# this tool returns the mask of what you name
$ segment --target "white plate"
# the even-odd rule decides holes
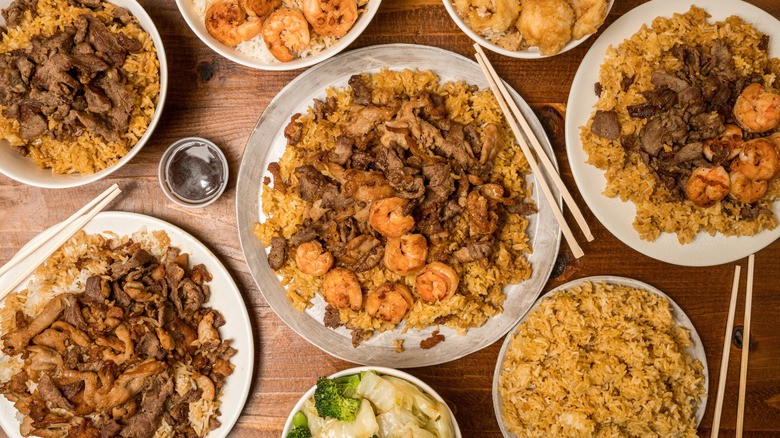
[[[699,232],[692,242],[684,245],[679,243],[675,233],[663,233],[653,242],[640,239],[638,232],[632,226],[636,213],[634,203],[623,203],[619,197],[609,198],[601,194],[606,186],[604,171],[586,163],[588,157],[582,147],[579,128],[586,125],[597,99],[592,87],[599,79],[599,70],[607,49],[611,45],[615,47],[640,30],[642,24],[650,25],[653,19],[659,16],[670,17],[675,13],[686,13],[694,3],[711,15],[710,22],[719,21],[735,14],[752,23],[760,31],[770,35],[770,55],[777,57],[780,53],[780,34],[775,33],[780,25],[780,21],[761,9],[739,0],[699,0],[692,2],[683,2],[679,0],[655,0],[635,8],[617,20],[598,38],[583,60],[574,79],[568,102],[565,127],[568,158],[575,181],[585,201],[602,224],[621,241],[642,254],[668,263],[686,266],[709,266],[732,262],[764,248],[780,237],[780,227],[762,232],[754,236],[728,237],[719,233],[714,236]],[[776,202],[773,207],[775,215],[780,216],[780,203]]]
[[[330,379],[353,375],[363,372],[370,371],[374,371],[381,375],[388,375],[404,379],[420,388],[425,393],[433,397],[438,401],[444,403],[451,417],[454,434],[454,438],[461,438],[462,436],[456,418],[443,398],[432,388],[421,380],[405,372],[390,368],[382,367],[355,367],[338,372],[328,376]],[[302,410],[303,403],[314,395],[316,388],[316,382],[298,401],[290,413],[284,427],[281,438],[286,438],[293,427],[292,422],[294,414]]]
[[[592,276],[571,281],[555,288],[540,297],[507,336],[501,348],[495,369],[492,388],[493,400],[493,406],[497,421],[505,438],[516,438],[516,435],[506,430],[503,418],[503,401],[499,393],[499,379],[506,353],[512,338],[516,334],[519,327],[539,306],[543,299],[550,296],[556,292],[572,288],[586,282],[595,283],[617,284],[637,289],[643,289],[663,297],[669,301],[672,311],[672,318],[675,323],[690,331],[692,345],[684,351],[695,360],[699,361],[703,364],[704,389],[707,393],[709,386],[709,374],[705,351],[701,339],[691,321],[681,308],[667,295],[656,288],[638,280],[615,276]],[[708,396],[705,394],[695,412],[697,428],[705,413]]]
[[[134,0],[110,0],[111,3],[126,9],[137,18],[142,29],[148,33],[151,37],[158,55],[160,79],[160,92],[154,114],[146,131],[136,144],[117,163],[91,175],[69,174],[54,174],[51,169],[39,169],[32,160],[17,153],[6,140],[0,139],[0,173],[20,182],[34,186],[46,188],[65,188],[74,187],[90,183],[106,177],[130,161],[140,150],[150,138],[161,116],[167,92],[168,77],[167,64],[161,37],[154,23],[140,4]],[[0,9],[6,8],[13,0],[0,0]],[[0,26],[5,26],[5,19],[0,15]]]
[[[514,51],[503,48],[491,42],[484,37],[478,34],[469,27],[453,4],[453,0],[442,0],[445,7],[450,16],[460,29],[470,37],[474,41],[483,47],[500,54],[514,58],[533,59],[545,58],[558,55],[568,51],[576,47],[594,34],[589,34],[579,39],[571,40],[557,53],[553,55],[542,55],[538,47],[530,47],[525,49]],[[612,7],[615,0],[610,0],[605,19]]]
[[[148,231],[161,230],[167,233],[173,246],[180,248],[182,252],[190,254],[190,261],[193,265],[203,263],[213,278],[209,284],[212,298],[205,305],[221,311],[227,323],[219,329],[222,339],[231,340],[238,353],[230,360],[235,367],[233,374],[227,377],[222,396],[222,403],[219,410],[223,413],[217,419],[223,424],[206,436],[210,438],[221,438],[226,437],[239,417],[249,392],[252,377],[254,357],[254,348],[251,324],[241,293],[225,267],[210,250],[187,232],[162,220],[139,214],[123,212],[101,212],[82,229],[90,235],[110,231],[122,236],[129,235],[145,227]],[[12,438],[20,438],[19,425],[22,417],[5,397],[0,397],[0,426]],[[0,287],[8,283],[15,273],[23,270],[26,265],[20,264],[0,279]],[[53,245],[47,244],[37,251],[45,251]],[[16,289],[25,289],[29,279]]]
[[[343,50],[359,37],[371,21],[378,10],[381,0],[369,0],[364,13],[359,16],[352,28],[333,45],[323,50],[319,53],[296,59],[289,62],[281,62],[274,59],[272,63],[266,62],[238,51],[235,47],[225,45],[213,37],[206,29],[204,20],[196,12],[193,0],[176,0],[177,7],[189,26],[199,39],[216,52],[227,59],[245,66],[261,70],[284,71],[308,67],[332,57]],[[261,49],[270,54],[265,47]]]
[[[328,353],[348,361],[369,365],[393,366],[398,368],[426,366],[450,361],[479,350],[499,340],[528,309],[542,289],[554,264],[560,241],[560,230],[549,206],[538,191],[533,175],[526,178],[534,187],[533,196],[540,211],[530,217],[527,231],[534,253],[527,256],[534,272],[529,280],[505,288],[506,298],[503,313],[489,319],[483,327],[472,329],[463,337],[445,326],[440,330],[447,340],[428,351],[421,349],[418,342],[429,337],[434,327],[419,332],[412,329],[401,336],[402,323],[393,331],[376,334],[356,348],[352,347],[350,332],[343,327],[333,330],[322,325],[325,303],[319,296],[313,300],[314,306],[305,312],[298,312],[287,299],[285,290],[268,264],[266,250],[252,232],[254,222],[264,221],[260,208],[261,184],[269,163],[278,160],[287,145],[283,132],[292,114],[306,111],[314,98],[324,99],[326,89],[331,86],[345,86],[352,75],[362,72],[377,73],[383,66],[397,71],[406,68],[431,69],[442,81],[463,80],[480,88],[489,87],[481,71],[475,62],[454,53],[432,47],[401,44],[393,44],[355,50],[327,61],[300,75],[277,95],[261,116],[247,143],[238,177],[236,198],[239,235],[246,260],[255,281],[274,312],[297,333]],[[553,161],[554,156],[541,124],[526,103],[514,92],[515,100]],[[404,353],[396,353],[393,339],[404,338]]]

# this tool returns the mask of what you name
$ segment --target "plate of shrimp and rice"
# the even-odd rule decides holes
[[[59,249],[47,242],[39,251],[54,251],[30,278],[5,299],[0,310],[3,352],[0,368],[1,415],[0,424],[9,436],[125,436],[157,438],[185,434],[189,436],[226,437],[241,413],[251,383],[254,353],[251,324],[241,294],[227,270],[202,243],[176,226],[149,216],[123,212],[101,212]],[[0,281],[2,285],[28,267],[23,262]]]
[[[780,90],[776,78],[780,71],[780,60],[770,56],[780,54],[780,41],[774,33],[780,22],[763,10],[738,0],[720,0],[690,4],[667,0],[655,0],[628,12],[605,31],[587,54],[578,70],[569,98],[566,126],[567,150],[575,180],[591,210],[615,236],[642,254],[670,263],[691,266],[709,266],[733,261],[762,249],[780,237],[777,216],[780,212],[780,180],[777,161],[780,154]]]
[[[542,202],[535,183],[478,66],[472,60],[432,47],[395,44],[355,50],[323,63],[290,83],[264,112],[249,139],[238,178],[237,215],[242,248],[253,277],[275,313],[300,335],[332,355],[361,364],[412,367],[443,363],[484,348],[499,339],[529,307],[546,282],[558,250],[561,234],[548,205]],[[517,94],[513,94],[541,142],[551,151],[546,135],[530,109]]]
[[[543,58],[566,52],[578,46],[600,28],[615,0],[443,0],[444,6],[459,28],[473,40],[484,47],[497,53],[516,58]]]
[[[202,41],[219,54],[242,65],[263,70],[291,70],[307,67],[329,58],[343,50],[357,38],[369,24],[379,7],[381,0],[176,0],[177,6],[191,29]]]

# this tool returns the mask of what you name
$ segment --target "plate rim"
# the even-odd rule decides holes
[[[256,256],[250,250],[250,243],[258,240],[250,232],[258,212],[242,212],[242,200],[243,193],[247,193],[258,200],[263,186],[258,179],[257,184],[249,180],[250,169],[246,159],[247,153],[252,153],[251,143],[258,130],[269,116],[269,112],[274,111],[287,92],[306,80],[309,75],[316,75],[319,69],[323,69],[333,64],[343,62],[342,58],[367,58],[376,59],[374,55],[385,51],[396,52],[408,50],[415,51],[427,51],[467,62],[477,69],[479,68],[476,62],[454,52],[431,46],[398,43],[367,47],[347,52],[325,61],[297,77],[278,93],[263,112],[248,139],[238,174],[238,180],[236,186],[236,202],[237,230],[243,253],[253,279],[274,313],[289,327],[300,336],[321,350],[340,359],[369,366],[376,365],[390,365],[399,368],[408,368],[440,364],[455,360],[480,350],[500,340],[505,334],[505,330],[493,337],[492,341],[480,347],[471,348],[454,355],[445,357],[429,354],[422,360],[404,359],[403,354],[393,353],[397,359],[389,359],[385,356],[380,363],[359,353],[351,355],[333,352],[310,340],[304,331],[305,327],[296,327],[305,324],[283,316],[275,310],[271,302],[266,296],[267,292],[261,283],[259,267],[254,265]],[[559,254],[561,241],[561,229],[555,223],[554,254]],[[551,144],[545,133],[542,143],[556,166],[558,166]],[[546,273],[542,273],[544,280],[548,278],[554,263],[550,263]],[[563,203],[559,192],[553,188],[559,207]],[[525,101],[520,97],[521,108],[532,111]],[[537,117],[531,124],[544,132]],[[545,280],[534,294],[538,296],[544,288]],[[537,203],[545,205],[545,209],[549,208],[540,195]],[[520,95],[508,86],[516,98]],[[261,208],[257,201],[257,211]],[[317,322],[317,326],[322,326],[321,322]],[[252,200],[252,207],[257,200]],[[351,348],[350,352],[359,350]],[[299,102],[299,106],[306,102]],[[283,128],[278,127],[276,132]],[[289,304],[285,297],[285,303]]]
[[[189,28],[197,37],[213,51],[224,58],[249,68],[266,71],[289,71],[306,68],[333,58],[348,47],[359,38],[372,21],[378,10],[382,0],[369,0],[366,11],[363,16],[359,16],[356,24],[358,28],[354,26],[333,45],[316,54],[310,55],[304,58],[298,58],[289,62],[269,64],[263,62],[258,59],[242,53],[235,49],[235,46],[226,46],[210,35],[205,29],[195,11],[193,0],[175,0],[179,15],[183,17]],[[335,47],[327,56],[319,58],[324,52]],[[352,35],[348,36],[354,29],[358,30]],[[360,21],[365,16],[367,20]]]
[[[645,256],[674,265],[697,267],[714,266],[733,262],[759,251],[780,238],[780,225],[773,230],[765,230],[753,236],[730,236],[726,236],[719,232],[713,237],[705,231],[700,231],[689,244],[679,244],[675,233],[662,233],[652,242],[640,238],[633,225],[636,215],[636,206],[631,202],[622,202],[619,196],[608,198],[601,193],[606,186],[605,171],[585,162],[588,157],[582,148],[580,129],[587,121],[597,100],[593,92],[589,91],[590,81],[594,76],[596,82],[608,47],[615,47],[639,31],[642,24],[650,25],[655,18],[661,16],[669,17],[674,13],[686,13],[693,5],[724,18],[733,14],[755,22],[757,16],[764,20],[770,19],[780,29],[780,20],[758,7],[740,0],[694,0],[683,2],[676,0],[653,0],[629,11],[620,17],[603,32],[590,48],[580,64],[570,89],[565,120],[565,133],[567,158],[576,184],[585,202],[601,224],[621,242]],[[780,34],[775,33],[778,38],[770,38],[770,49],[775,56],[780,56]],[[780,217],[780,202],[775,202],[773,210],[776,216]],[[732,247],[730,251],[718,250],[724,243]],[[628,224],[623,221],[629,210],[632,212]],[[578,112],[580,106],[586,106],[588,111]],[[582,105],[570,104],[574,101],[586,103]],[[710,21],[719,21],[723,18],[710,18]],[[620,214],[620,219],[615,214],[615,210]]]
[[[118,162],[90,175],[72,174],[52,174],[50,168],[40,170],[32,161],[28,169],[46,172],[46,181],[38,182],[23,175],[19,175],[14,172],[9,172],[0,165],[0,173],[9,178],[23,184],[48,189],[64,189],[77,187],[92,183],[107,177],[131,161],[149,141],[161,118],[167,94],[168,82],[168,67],[162,37],[156,25],[141,4],[134,0],[105,0],[109,3],[125,8],[133,15],[148,22],[149,27],[141,25],[139,20],[140,27],[150,35],[157,53],[160,78],[159,82],[160,88],[157,104],[152,118],[143,135]],[[0,147],[5,148],[9,146],[0,138]],[[1,4],[6,4],[8,0],[0,0]],[[22,174],[26,173],[26,170],[22,169]],[[51,182],[47,179],[51,177]]]
[[[691,347],[686,348],[686,353],[690,348],[690,357],[701,362],[703,367],[704,385],[705,393],[695,415],[697,422],[696,428],[698,429],[704,416],[709,398],[709,368],[703,342],[691,320],[681,307],[667,294],[654,286],[637,279],[613,275],[596,275],[574,279],[554,288],[540,296],[528,311],[506,336],[501,346],[494,370],[491,388],[494,415],[504,438],[517,438],[516,435],[506,430],[502,412],[503,401],[499,394],[499,383],[503,360],[512,338],[516,333],[520,325],[527,320],[532,312],[536,311],[544,298],[550,297],[554,293],[578,286],[585,282],[627,286],[636,289],[642,289],[668,299],[673,315],[675,310],[679,311],[682,321],[678,321],[674,318],[676,324],[690,331]],[[694,358],[694,354],[701,356]]]
[[[229,271],[221,261],[205,244],[188,232],[177,226],[159,218],[139,213],[120,211],[102,211],[86,224],[84,229],[97,220],[128,220],[136,223],[131,226],[136,228],[134,232],[138,231],[142,227],[156,226],[155,230],[162,230],[167,233],[172,245],[176,244],[170,232],[178,233],[184,240],[203,251],[209,260],[204,260],[200,262],[211,264],[224,274],[227,284],[241,304],[239,311],[247,324],[244,333],[251,351],[247,351],[246,374],[244,381],[236,384],[242,384],[240,397],[232,397],[231,400],[239,399],[235,415],[228,419],[221,416],[220,419],[224,433],[211,435],[213,431],[206,435],[206,438],[223,438],[228,436],[241,416],[246,406],[255,370],[255,346],[252,321],[249,315],[244,296]],[[0,423],[10,438],[21,438],[17,423],[13,423],[14,427],[6,428],[5,416],[0,416]],[[26,243],[20,250],[36,241],[57,224],[53,224]],[[14,291],[25,288],[32,276],[28,276]],[[8,403],[10,407],[14,406],[4,397],[0,396],[0,403]],[[112,229],[105,229],[96,233],[103,234]],[[220,406],[226,405],[227,400],[223,400]],[[15,418],[19,411],[14,410],[13,414]]]

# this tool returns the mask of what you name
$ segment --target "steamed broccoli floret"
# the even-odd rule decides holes
[[[309,429],[305,427],[301,428],[299,427],[295,427],[297,428],[292,429],[286,438],[310,438],[312,437],[311,433]]]
[[[315,405],[319,416],[325,418],[334,418],[343,421],[353,422],[360,407],[360,400],[352,398],[361,379],[361,375],[353,375],[334,379],[329,379],[326,377],[321,377],[318,381],[314,395]]]

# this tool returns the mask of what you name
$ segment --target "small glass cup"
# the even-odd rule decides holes
[[[214,202],[224,191],[227,185],[229,172],[227,161],[222,151],[211,141],[196,137],[187,137],[179,140],[172,144],[164,153],[160,161],[158,172],[159,182],[164,193],[170,200],[179,205],[190,208],[201,208]]]

